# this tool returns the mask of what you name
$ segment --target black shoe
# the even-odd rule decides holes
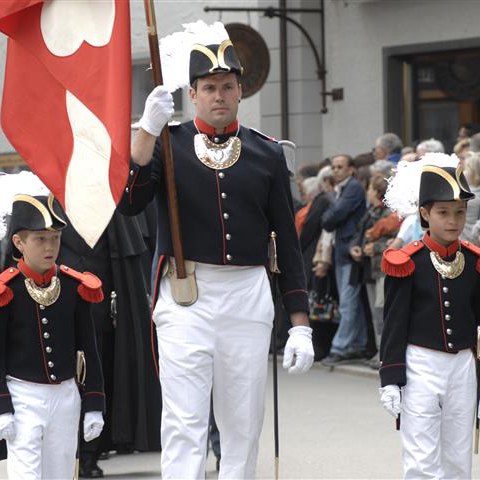
[[[100,453],[99,458],[99,460],[108,460],[110,457],[110,453],[107,451]]]
[[[344,357],[338,354],[332,353],[327,356],[321,360],[321,364],[325,366],[333,366],[341,364],[343,358]]]
[[[219,472],[220,468],[220,463],[221,457],[216,457],[216,471]]]
[[[357,363],[361,363],[365,357],[364,352],[353,352],[346,354],[338,354],[334,353],[330,354],[321,361],[321,364],[325,366],[331,366],[329,367],[340,365]]]
[[[103,470],[99,467],[96,461],[92,460],[86,461],[81,461],[79,467],[79,476],[82,478],[103,478],[104,474]]]
[[[116,451],[118,455],[126,455],[134,453],[134,450],[133,446],[129,445],[119,445],[118,447],[117,445]]]

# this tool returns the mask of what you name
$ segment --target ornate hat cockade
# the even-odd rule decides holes
[[[431,202],[442,201],[469,200],[476,197],[471,191],[467,181],[463,173],[460,163],[456,168],[452,167],[442,167],[434,165],[427,165],[423,166],[420,180],[419,201],[418,203],[419,207],[423,206]],[[422,228],[428,228],[428,224],[420,215]]]
[[[49,196],[44,195],[34,196],[23,194],[14,195],[12,207],[12,212],[9,229],[9,238],[11,239],[14,234],[22,230],[61,230],[67,226],[67,222],[62,209],[58,202],[51,193]],[[12,243],[12,257],[18,260],[21,256],[21,254]]]
[[[219,44],[205,45],[197,44],[193,44],[190,55],[189,77],[191,85],[199,78],[212,74],[219,73],[234,73],[240,76],[243,74],[243,69],[230,39],[226,39]]]

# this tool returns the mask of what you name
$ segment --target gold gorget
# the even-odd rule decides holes
[[[449,262],[442,259],[440,255],[437,252],[431,251],[430,256],[431,261],[436,271],[443,277],[450,279],[454,279],[458,277],[463,272],[465,264],[465,259],[463,254],[461,251],[457,251],[456,254],[455,259]]]
[[[241,140],[235,136],[230,137],[227,141],[221,144],[217,144],[210,140],[207,135],[199,133],[195,135],[194,140],[195,153],[200,161],[209,168],[217,170],[229,168],[238,161],[241,151]]]
[[[27,291],[32,299],[37,303],[44,306],[49,306],[56,302],[59,297],[61,289],[60,281],[57,276],[53,276],[50,285],[47,287],[40,287],[36,285],[32,278],[25,278],[25,284]]]

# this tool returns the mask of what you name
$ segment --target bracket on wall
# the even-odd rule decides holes
[[[298,28],[302,33],[308,42],[312,50],[315,59],[317,78],[321,81],[321,85],[322,106],[321,113],[328,113],[327,102],[327,97],[331,96],[334,101],[339,100],[343,100],[344,96],[343,88],[332,89],[330,92],[326,90],[326,77],[327,71],[325,65],[325,32],[324,9],[324,0],[321,0],[321,8],[317,9],[301,8],[277,8],[273,7],[259,8],[223,7],[214,7],[204,6],[204,12],[254,12],[263,13],[265,17],[272,18],[280,18],[284,19]],[[321,23],[321,53],[320,55],[310,35],[304,27],[298,22],[287,15],[289,13],[315,13],[320,15]]]

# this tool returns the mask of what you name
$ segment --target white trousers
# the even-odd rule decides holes
[[[215,418],[220,433],[221,459],[219,478],[238,479],[254,479],[258,449],[258,443],[263,421],[269,346],[274,312],[267,274],[264,267],[239,267],[196,264],[196,275],[199,295],[196,303],[189,307],[178,306],[172,299],[169,282],[165,277],[161,283],[159,298],[154,311],[154,319],[157,326],[161,386],[163,403],[161,432],[162,450],[162,479],[204,479],[205,467],[210,404],[212,392]]]
[[[407,384],[403,391],[401,421],[401,428],[403,451],[404,477],[408,479],[471,479],[472,453],[472,435],[476,409],[476,382],[475,361],[472,351],[465,350],[452,354],[409,345],[406,353],[407,373]]]
[[[7,443],[8,454],[7,467],[9,480],[37,480],[72,479],[74,474],[81,401],[77,386],[73,378],[56,385],[46,385],[8,378],[8,388],[13,402],[16,436],[14,440]]]

